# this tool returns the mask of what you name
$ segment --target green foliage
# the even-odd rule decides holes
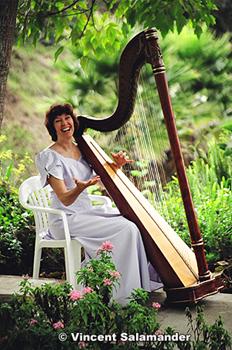
[[[231,125],[230,117],[231,113],[230,74],[232,68],[230,56],[231,52],[228,35],[215,39],[211,33],[204,29],[202,35],[198,39],[191,28],[185,27],[181,34],[176,33],[170,33],[164,38],[160,40],[164,61],[166,67],[170,93],[172,100],[173,109],[175,113],[178,132],[185,152],[192,159],[194,150],[188,146],[194,142],[197,147],[204,146],[213,134],[217,134],[219,129],[223,127],[230,129]],[[63,62],[64,74],[70,85],[69,99],[78,109],[79,114],[90,115],[101,118],[113,113],[117,104],[118,77],[116,73],[119,59],[119,50],[115,50],[109,57],[108,53],[97,58],[93,55],[86,56],[86,64],[83,70],[81,59],[82,49],[78,48],[72,50],[77,59],[77,64]],[[107,149],[115,147],[115,143],[124,145],[128,144],[129,151],[135,154],[134,160],[139,158],[136,151],[137,147],[131,133],[136,129],[137,137],[141,139],[139,132],[144,133],[145,126],[139,117],[146,114],[146,119],[150,132],[150,136],[156,158],[160,159],[169,146],[158,96],[154,91],[155,82],[151,72],[144,67],[142,71],[138,90],[140,95],[136,99],[136,105],[135,112],[129,123],[125,124],[125,129],[110,134],[111,136],[95,133],[94,137]],[[121,41],[123,47],[129,39]],[[159,126],[153,124],[156,119]]]
[[[20,0],[17,20],[18,38],[18,42],[21,43],[27,40],[31,41],[35,44],[42,38],[45,43],[56,43],[58,47],[56,54],[56,59],[63,50],[64,46],[63,42],[69,39],[73,46],[81,45],[82,49],[83,61],[84,63],[85,57],[94,53],[97,57],[105,49],[112,51],[114,46],[119,47],[123,33],[125,35],[128,30],[129,26],[123,18],[116,23],[111,22],[113,15],[109,9],[110,5],[93,1],[92,2],[67,0],[64,2],[51,2],[47,0],[42,0],[39,4],[36,0],[29,3]]]
[[[202,2],[193,0],[182,2],[184,1],[168,1],[170,0],[158,1],[149,0],[147,1],[124,0],[120,2],[119,11],[124,7],[124,13],[129,23],[133,26],[136,22],[143,25],[145,27],[151,27],[155,25],[163,34],[167,34],[169,30],[174,30],[176,25],[179,34],[187,22],[190,22],[195,32],[199,36],[202,32],[202,27],[205,22],[209,26],[215,23],[213,12],[216,8],[215,1],[211,0]]]
[[[88,57],[93,51],[95,55],[101,54],[102,50],[107,50],[109,54],[116,48],[120,47],[120,37],[128,33],[128,29],[138,23],[145,27],[151,27],[156,26],[164,35],[170,30],[174,30],[176,25],[179,33],[187,23],[191,23],[197,35],[201,34],[204,22],[207,26],[214,24],[214,12],[216,8],[215,1],[209,0],[202,2],[193,0],[186,2],[180,0],[176,1],[146,1],[124,0],[119,2],[114,0],[101,2],[91,1],[80,1],[69,0],[52,2],[48,0],[34,1],[27,2],[20,0],[17,21],[17,26],[19,37],[19,42],[28,39],[35,43],[42,37],[47,42],[54,42],[60,45],[57,51],[57,56],[63,49],[63,45],[59,44],[65,39],[69,39],[75,45],[82,45],[81,40],[85,41],[83,57]],[[117,21],[112,21],[115,17]]]
[[[4,181],[9,183],[9,184],[12,188],[13,192],[15,192],[15,188],[21,183],[23,174],[26,174],[28,168],[32,162],[32,160],[26,152],[24,156],[20,158],[20,157],[11,150],[9,149],[4,149],[4,144],[7,140],[7,137],[4,135],[0,135],[0,142],[1,146],[0,155],[0,175],[1,181]]]
[[[207,156],[202,156],[195,160],[187,170],[187,174],[189,181],[194,203],[205,244],[206,252],[209,261],[213,261],[230,257],[232,254],[232,221],[231,217],[232,207],[232,199],[231,190],[232,178],[231,155],[226,153],[225,143],[222,143],[224,149],[221,148],[221,144],[211,140],[209,147]],[[186,221],[177,179],[175,178],[167,185],[165,194],[166,204],[163,213],[171,225],[181,236],[190,245],[190,240]],[[221,137],[225,140],[225,136]]]
[[[68,283],[58,284],[45,284],[40,287],[33,287],[26,278],[21,284],[20,292],[14,296],[10,304],[2,304],[0,308],[0,316],[3,321],[0,334],[5,349],[13,349],[16,344],[18,348],[29,349],[66,349],[81,348],[81,341],[77,344],[72,340],[71,333],[75,334],[79,333],[92,335],[105,334],[115,334],[116,345],[110,345],[110,341],[103,342],[99,341],[85,343],[88,348],[93,350],[109,348],[116,349],[139,349],[135,344],[120,345],[120,332],[132,333],[136,332],[152,334],[158,329],[159,325],[156,320],[157,307],[146,307],[147,292],[139,289],[134,291],[127,306],[122,306],[111,299],[113,289],[118,283],[119,276],[112,261],[110,242],[104,242],[98,251],[96,258],[91,260],[78,274],[78,279],[84,283],[89,283],[81,292],[73,290]],[[68,337],[64,343],[59,341],[59,335],[64,330]],[[9,325],[6,330],[5,321]],[[149,349],[149,343],[144,348]]]
[[[192,340],[194,350],[203,350],[210,349],[208,350],[218,349],[218,348],[222,350],[231,348],[231,338],[228,332],[224,329],[224,325],[222,320],[220,316],[216,320],[213,325],[208,325],[204,318],[204,312],[203,307],[198,306],[196,309],[196,316],[194,321],[192,314],[188,308],[186,310],[186,316],[188,320],[189,331],[187,332],[193,334],[193,342]],[[182,345],[184,346],[179,349],[191,349],[190,341]]]
[[[117,284],[118,278],[111,276],[111,272],[115,271],[115,266],[112,261],[111,257],[107,251],[100,251],[101,259],[91,259],[87,265],[78,273],[77,278],[78,283],[80,283],[91,288],[95,289],[96,292],[102,296],[105,303],[109,302],[108,298],[111,294],[113,289],[113,283]],[[106,280],[109,284],[104,283]]]
[[[29,247],[32,245],[32,240],[34,236],[34,230],[32,226],[32,215],[23,209],[19,202],[18,195],[18,191],[15,186],[22,180],[22,175],[25,173],[27,166],[31,161],[27,154],[22,160],[18,161],[17,156],[10,150],[2,150],[0,153],[0,172],[1,176],[0,187],[0,273],[17,273],[19,268],[27,271],[28,267],[28,262],[32,258]],[[4,142],[6,138],[3,134],[0,138],[0,142]],[[28,249],[28,254],[23,253],[23,248]],[[25,235],[24,239],[21,238]],[[25,261],[23,258],[24,254]]]
[[[207,123],[229,117],[231,112],[229,106],[231,103],[231,98],[229,93],[230,85],[230,74],[232,67],[230,57],[230,52],[229,37],[225,35],[217,39],[208,31],[204,30],[200,38],[196,37],[187,26],[182,32],[178,38],[175,33],[170,33],[164,40],[164,45],[167,49],[167,53],[165,57],[169,81],[171,88],[171,95],[173,99],[174,109],[178,119],[182,122],[184,120],[188,121],[189,125],[194,128],[194,124],[202,129],[204,118]]]
[[[153,303],[151,307],[147,305],[148,293],[141,289],[134,290],[127,304],[123,306],[112,300],[112,288],[116,287],[118,276],[112,261],[110,242],[104,242],[98,251],[96,258],[92,259],[78,274],[80,281],[92,283],[92,288],[88,285],[81,291],[73,290],[68,283],[58,284],[45,284],[40,287],[32,287],[31,283],[25,278],[21,285],[19,293],[15,294],[9,303],[1,303],[0,308],[0,317],[2,321],[0,329],[0,341],[3,349],[12,350],[16,348],[37,350],[42,349],[52,350],[57,349],[77,349],[86,348],[94,350],[109,349],[125,350],[130,349],[148,349],[154,348],[159,350],[170,349],[190,350],[203,349],[224,349],[231,344],[231,338],[226,330],[220,317],[211,326],[206,323],[202,309],[197,309],[196,319],[194,319],[190,311],[186,309],[186,315],[188,319],[189,332],[194,336],[185,342],[175,341],[162,341],[165,335],[172,335],[176,333],[174,329],[167,327],[165,332],[161,330],[157,318],[157,309],[161,306],[157,303]],[[155,336],[157,340],[146,340],[142,342],[132,341],[122,341],[122,334],[130,335],[150,335]],[[93,341],[81,340],[80,335],[109,337],[103,341],[99,339]],[[106,285],[108,297],[107,298],[103,288],[99,287],[104,285],[105,275],[112,285]],[[108,338],[114,335],[113,339]]]

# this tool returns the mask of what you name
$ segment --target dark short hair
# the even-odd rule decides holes
[[[73,108],[71,104],[65,103],[67,104],[56,104],[52,105],[46,113],[45,120],[45,125],[53,141],[57,141],[57,136],[56,131],[54,126],[54,122],[55,118],[63,114],[71,116],[73,120],[74,124],[74,136],[79,126],[79,124],[75,115],[73,111]]]

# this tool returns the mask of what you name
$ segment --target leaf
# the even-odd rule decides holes
[[[60,11],[65,7],[63,6],[65,6],[63,2],[58,1],[58,2],[55,3],[56,8]]]
[[[6,181],[7,179],[8,181],[12,172],[13,165],[13,161],[12,160],[7,168],[5,176]]]
[[[202,29],[199,25],[195,25],[194,31],[198,38],[199,38],[202,33]]]
[[[59,56],[63,51],[64,50],[64,46],[60,46],[62,47],[59,47],[56,51],[54,55],[55,61],[56,62]]]
[[[89,65],[89,58],[87,56],[83,56],[80,60],[80,63],[83,70],[87,72]]]

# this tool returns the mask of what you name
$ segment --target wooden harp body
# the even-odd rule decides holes
[[[172,303],[185,302],[196,302],[206,296],[216,293],[222,286],[220,279],[213,278],[206,263],[203,242],[197,221],[186,175],[169,94],[165,70],[160,49],[157,41],[158,37],[156,29],[148,29],[138,34],[128,43],[121,56],[119,68],[119,97],[117,109],[111,116],[101,119],[85,116],[79,116],[79,129],[75,137],[81,151],[92,165],[96,173],[100,175],[103,183],[123,216],[134,222],[140,230],[144,243],[148,258],[159,274],[167,294],[167,301]],[[174,160],[187,219],[192,243],[192,249],[189,248],[123,173],[115,168],[111,160],[92,138],[82,133],[86,128],[90,128],[101,131],[110,131],[118,129],[128,121],[133,113],[137,90],[137,83],[142,65],[151,64],[154,75]]]

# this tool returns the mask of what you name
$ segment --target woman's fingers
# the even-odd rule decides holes
[[[76,185],[76,186],[85,187],[87,187],[95,184],[100,181],[100,176],[96,175],[98,176],[95,176],[92,178],[86,181],[83,181],[79,179],[75,178],[74,177],[74,181]]]
[[[100,181],[100,176],[94,176],[94,177],[90,179],[87,181],[86,180],[86,185],[87,187],[95,184]]]
[[[99,180],[100,182],[100,176],[94,176],[94,177],[90,179],[94,184],[98,182]]]
[[[116,163],[116,165],[120,167],[128,163],[134,162],[133,161],[133,160],[129,158],[126,152],[125,151],[121,151],[117,153],[111,153],[113,158]]]

